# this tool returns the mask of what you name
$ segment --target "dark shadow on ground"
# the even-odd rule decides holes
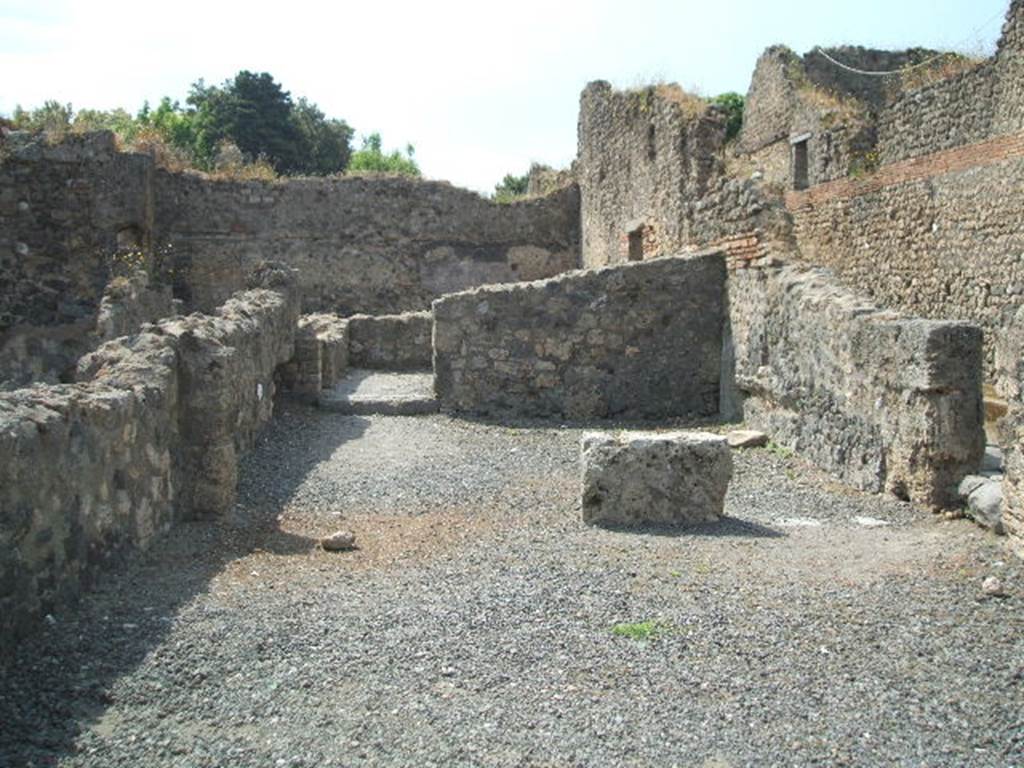
[[[705,430],[740,426],[737,421],[716,416],[670,416],[646,419],[624,419],[613,417],[602,419],[587,419],[583,420],[544,416],[531,417],[523,416],[503,416],[499,414],[481,414],[462,412],[444,413],[451,418],[477,424],[515,429],[556,429],[560,428],[581,429],[600,431],[633,430]]]
[[[697,537],[716,538],[783,538],[787,536],[785,532],[751,521],[733,517],[725,516],[718,521],[685,526],[651,525],[633,526],[611,525],[602,524],[597,526],[606,530],[618,533],[642,534],[668,538],[693,538]]]
[[[158,539],[148,551],[120,556],[95,578],[92,589],[73,607],[55,614],[0,661],[0,766],[48,766],[73,753],[75,738],[99,719],[113,700],[112,690],[118,679],[136,669],[165,639],[178,612],[196,596],[208,591],[210,581],[228,564],[257,550],[281,554],[308,552],[317,541],[280,531],[277,517],[308,473],[343,443],[361,437],[369,422],[364,417],[334,417],[340,425],[327,444],[298,445],[277,469],[266,493],[259,493],[263,478],[241,462],[239,476],[240,498],[259,499],[220,518],[180,524]],[[259,437],[255,451],[278,434],[274,424],[293,417],[297,409],[311,407],[281,399],[276,404],[275,417]]]

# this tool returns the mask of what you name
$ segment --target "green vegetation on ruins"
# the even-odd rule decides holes
[[[161,166],[174,170],[194,169],[225,177],[271,179],[280,176],[326,176],[350,171],[391,173],[421,176],[411,144],[402,152],[383,153],[380,133],[366,135],[361,150],[352,152],[353,129],[344,120],[328,117],[316,104],[302,97],[293,99],[269,73],[255,73],[244,70],[220,85],[207,85],[202,79],[193,84],[184,104],[164,96],[154,109],[147,101],[135,114],[120,108],[107,111],[91,109],[75,110],[72,105],[50,100],[31,111],[18,106],[6,125],[16,130],[43,131],[55,136],[73,132],[112,130],[123,149],[151,153]]]
[[[502,181],[495,186],[495,190],[493,196],[494,201],[500,203],[508,203],[523,199],[527,196],[527,192],[529,180],[529,173],[519,176],[511,174],[506,174]]]

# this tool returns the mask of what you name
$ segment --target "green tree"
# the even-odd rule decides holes
[[[511,202],[522,198],[526,196],[529,182],[529,174],[518,176],[507,174],[501,182],[495,186],[495,191],[493,197],[494,201],[502,203]]]
[[[217,145],[224,139],[230,139],[250,159],[265,157],[277,171],[283,173],[294,172],[300,168],[302,153],[302,137],[292,117],[293,105],[289,94],[277,84],[269,73],[257,74],[244,70],[220,87],[206,87],[202,80],[193,85],[188,101],[196,109],[196,156],[208,165],[214,157]]]
[[[361,149],[353,153],[349,165],[349,170],[355,172],[393,173],[415,177],[421,177],[421,172],[414,158],[415,151],[412,145],[408,144],[404,154],[396,150],[389,153],[384,153],[382,147],[382,140],[380,134],[375,132],[363,138]]]
[[[313,175],[327,175],[343,171],[348,166],[351,155],[351,142],[353,131],[344,120],[328,119],[318,107],[304,98],[299,98],[294,104],[292,118],[302,139],[303,147],[303,154],[299,169],[301,172]]]
[[[219,86],[209,86],[201,79],[192,85],[185,106],[165,96],[154,109],[147,101],[134,116],[125,110],[82,110],[76,114],[71,105],[50,101],[31,111],[17,107],[10,122],[15,129],[63,132],[72,129],[77,131],[110,130],[116,133],[124,144],[153,151],[174,161],[175,167],[195,167],[213,171],[221,147],[236,146],[243,167],[261,160],[277,173],[325,175],[344,171],[351,157],[352,129],[342,120],[328,118],[315,104],[301,97],[295,102],[268,73],[255,74],[244,70]],[[381,154],[378,135],[375,156],[363,160],[375,169],[419,175],[410,146],[404,155],[397,152]]]
[[[729,140],[737,136],[742,126],[745,101],[743,95],[733,92],[726,92],[711,99],[712,104],[719,107],[724,113],[726,117],[726,139]]]
[[[194,152],[197,136],[194,112],[184,110],[177,101],[173,101],[167,97],[163,97],[155,110],[151,110],[147,101],[136,116],[136,123],[141,127],[153,129],[168,143],[178,149],[190,153]]]

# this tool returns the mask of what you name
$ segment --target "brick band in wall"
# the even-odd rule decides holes
[[[1024,132],[1004,135],[985,141],[917,157],[883,166],[866,178],[858,179],[847,178],[821,184],[808,190],[787,192],[785,201],[788,209],[794,211],[835,199],[857,197],[875,192],[885,187],[990,165],[1013,159],[1024,159]]]

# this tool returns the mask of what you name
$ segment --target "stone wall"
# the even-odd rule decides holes
[[[95,319],[105,287],[119,265],[119,256],[142,246],[152,212],[147,187],[151,166],[147,157],[116,152],[112,134],[71,135],[58,142],[34,134],[0,133],[0,389],[11,389],[35,381],[57,382],[72,369],[76,359],[94,346]]]
[[[145,326],[141,333],[109,342],[79,362],[79,383],[37,386],[0,394],[0,645],[29,629],[33,620],[73,598],[87,584],[96,567],[126,548],[144,548],[175,520],[224,511],[233,504],[237,454],[247,448],[272,411],[275,368],[290,359],[299,303],[293,277],[275,270],[257,275],[255,287],[234,297],[212,316],[192,315]]]
[[[806,138],[809,164],[808,182],[812,185],[867,173],[877,166],[980,142],[995,136],[1024,130],[1024,94],[1019,84],[1024,80],[1024,32],[1024,3],[1012,0],[995,58],[974,65],[967,59],[936,58],[936,52],[917,48],[904,51],[881,51],[849,46],[824,50],[828,55],[856,69],[892,72],[911,66],[907,73],[877,78],[848,71],[830,62],[818,48],[801,57],[781,45],[768,48],[758,60],[747,96],[744,121],[738,144],[739,151],[753,159],[768,162],[771,180],[792,188],[795,182],[792,166],[780,180],[778,160],[790,156],[789,140]]]
[[[999,72],[993,129],[994,133],[1008,133],[1024,130],[1024,88],[1020,87],[1024,80],[1024,0],[1012,0],[1002,32],[995,59]]]
[[[173,315],[178,311],[169,285],[152,281],[144,268],[112,278],[103,291],[95,318],[86,318],[71,324],[65,323],[53,326],[22,326],[10,330],[0,348],[0,390],[13,390],[35,383],[54,383],[73,380],[77,360],[106,341],[137,332],[143,324]]]
[[[577,418],[659,418],[688,415],[710,415],[718,413],[725,262],[720,252],[687,257],[671,257],[574,273],[543,281],[482,288],[449,296],[434,302],[434,355],[435,387],[443,409],[476,413]]]
[[[157,171],[154,187],[156,206],[154,239],[166,247],[177,294],[192,308],[209,309],[237,289],[253,264],[268,258],[298,269],[304,309],[347,315],[359,313],[382,314],[426,309],[436,296],[482,284],[546,278],[578,266],[578,192],[571,186],[547,197],[500,205],[445,183],[395,177],[353,177],[262,182],[214,181],[200,176]]]
[[[148,190],[152,162],[146,156],[116,152],[112,133],[71,135],[58,141],[37,135],[10,133],[0,138],[0,335],[18,326],[59,326],[94,316],[118,252],[142,241],[152,215]]]
[[[923,88],[908,93],[891,105],[880,115],[878,123],[878,152],[881,163],[888,163],[984,140],[992,134],[994,109],[997,95],[998,73],[994,62],[988,62],[976,68]]]
[[[980,367],[981,330],[965,323],[908,319],[879,309],[845,289],[821,271],[786,267],[740,270],[730,274],[728,286],[729,324],[726,347],[727,390],[723,395],[723,409],[768,432],[776,442],[791,447],[852,486],[871,492],[887,491],[932,508],[957,506],[956,485],[962,477],[978,468],[984,446]]]
[[[1024,557],[1024,308],[1020,308],[1006,324],[998,344],[998,358],[1001,370],[999,394],[1007,400],[1007,413],[998,423],[999,440],[1004,456],[1004,466],[1002,523],[1013,547],[1020,556]]]
[[[349,360],[352,366],[358,368],[399,370],[404,369],[429,369],[432,364],[432,340],[433,316],[430,311],[379,316],[356,315],[347,319],[349,338]]]
[[[758,231],[773,239],[785,240],[787,225],[784,214],[749,180],[726,176],[722,152],[725,136],[725,124],[721,112],[675,86],[655,86],[637,91],[615,91],[606,82],[589,83],[581,97],[579,128],[579,155],[575,168],[581,199],[582,260],[585,267],[598,266],[694,250],[742,233]],[[636,251],[631,255],[631,240],[635,242]]]
[[[1010,5],[996,54],[993,58],[959,75],[904,94],[880,115],[878,130],[878,153],[883,164],[983,141],[993,136],[1024,130],[1024,94],[1020,85],[1024,80],[1024,4],[1020,0],[1013,0]]]
[[[928,318],[958,318],[972,321],[986,330],[985,373],[991,378],[995,373],[993,348],[1004,318],[1024,302],[1024,234],[1020,213],[1024,208],[1024,134],[1017,134],[885,166],[869,177],[824,185],[802,193],[791,193],[787,198],[802,259],[832,268],[843,281],[882,304]]]
[[[15,133],[0,134],[0,383],[6,389],[37,381],[55,383],[68,376],[77,358],[92,348],[104,287],[126,268],[141,266],[172,287],[186,310],[211,311],[245,286],[246,275],[263,260],[278,260],[298,269],[302,303],[310,311],[389,313],[425,309],[436,296],[485,283],[541,279],[579,266],[579,190],[571,184],[543,197],[502,206],[444,183],[389,177],[353,177],[262,182],[219,181],[197,174],[155,170],[150,156],[117,152],[111,133],[71,135],[59,139]]]
[[[349,340],[348,321],[325,312],[302,316],[299,320],[295,341],[295,351],[292,360],[280,369],[282,382],[285,388],[302,399],[314,402],[322,390],[331,388],[346,375],[349,362]]]
[[[174,315],[177,309],[169,285],[153,281],[143,268],[129,274],[116,276],[106,286],[99,306],[94,334],[97,344],[138,332],[142,325]]]

